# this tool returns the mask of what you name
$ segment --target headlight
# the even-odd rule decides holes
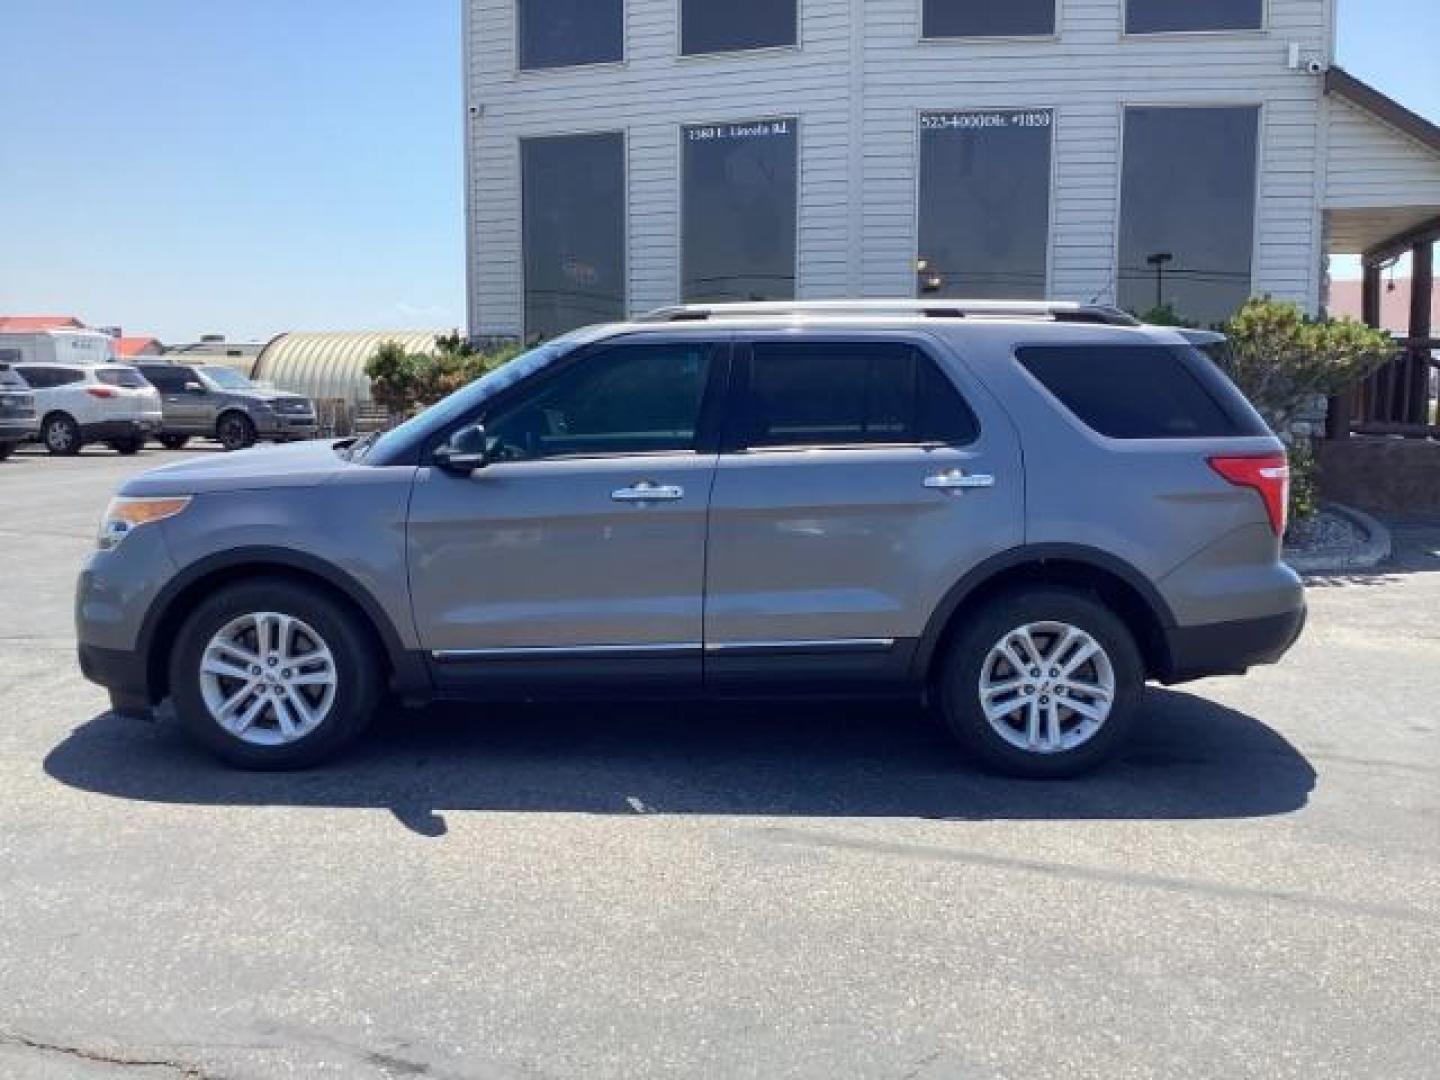
[[[183,511],[192,501],[190,497],[137,498],[130,497],[116,497],[110,501],[101,520],[97,537],[97,545],[102,550],[112,550],[135,528],[172,517]]]

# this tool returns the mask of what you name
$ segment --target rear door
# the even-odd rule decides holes
[[[165,430],[171,432],[209,432],[213,425],[207,422],[204,392],[186,389],[187,384],[202,385],[198,376],[192,369],[180,365],[145,365],[141,371],[160,393]]]
[[[1018,442],[1009,420],[954,356],[928,335],[865,334],[798,338],[792,333],[742,334],[725,438],[712,498],[705,618],[706,679],[715,685],[761,678],[842,683],[903,677],[916,641],[945,593],[968,569],[1023,540],[1023,473]]]

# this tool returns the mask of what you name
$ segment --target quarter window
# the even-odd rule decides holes
[[[977,432],[976,420],[952,383],[929,358],[912,346],[895,343],[809,343],[757,343],[753,348],[749,371],[746,444],[751,447],[794,447],[941,442],[959,445],[972,442]]]
[[[519,67],[523,70],[540,69],[619,61],[623,60],[624,22],[624,0],[516,0]]]
[[[1126,110],[1120,244],[1119,303],[1127,309],[1141,313],[1167,306],[1183,319],[1206,326],[1225,321],[1248,297],[1251,290],[1258,145],[1258,108],[1222,108],[1139,107]]]
[[[798,0],[681,0],[681,54],[691,55],[797,45],[798,39]]]
[[[990,0],[924,0],[922,34],[926,38],[1008,36],[1046,36],[1055,34],[1055,0],[1009,0],[1001,4]]]
[[[797,122],[793,119],[770,119],[683,127],[682,196],[682,296],[688,302],[792,299],[795,293],[797,179]]]
[[[625,313],[625,283],[624,136],[618,132],[521,140],[525,329],[528,338],[549,338],[586,324],[622,319]]]
[[[989,110],[922,114],[920,123],[919,246],[916,268],[921,295],[984,298],[1038,298],[1046,296],[1053,113],[1049,110]]]
[[[147,382],[138,371],[127,369],[112,369],[100,369],[96,371],[96,377],[102,383],[123,388],[134,389],[140,389],[146,386]]]
[[[712,347],[688,343],[668,345],[631,345],[608,348],[582,358],[543,384],[531,395],[485,422],[493,453],[500,460],[532,460],[562,456],[681,452],[695,449],[702,403],[710,376]]]
[[[1236,30],[1259,29],[1263,26],[1264,0],[1128,0],[1126,11],[1126,33],[1133,34],[1168,32]]]

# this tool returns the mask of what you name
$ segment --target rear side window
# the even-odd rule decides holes
[[[97,369],[96,374],[99,381],[108,385],[132,389],[141,389],[148,385],[146,381],[139,372],[132,369],[119,368]]]
[[[177,393],[183,390],[185,382],[194,378],[187,368],[164,365],[152,365],[142,368],[142,373],[148,381],[163,392],[172,393]]]
[[[85,377],[83,371],[45,366],[29,366],[22,371],[22,375],[32,388],[52,388],[84,382]]]
[[[928,356],[911,346],[897,343],[757,343],[752,347],[746,415],[746,445],[751,447],[828,446],[926,443],[935,442],[962,445],[974,441],[979,431],[975,417],[953,384]]]
[[[1076,417],[1099,434],[1118,439],[1166,439],[1252,436],[1270,433],[1261,420],[1208,359],[1190,347],[1155,345],[1026,346],[1016,351],[1019,362]]]

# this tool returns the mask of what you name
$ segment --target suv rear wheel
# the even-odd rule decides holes
[[[83,446],[79,427],[75,420],[67,414],[56,413],[47,416],[42,426],[41,440],[49,454],[57,456],[72,456],[79,453]]]
[[[242,768],[269,770],[304,768],[336,755],[365,729],[380,699],[376,652],[366,631],[346,609],[318,590],[289,582],[270,580],[228,587],[203,602],[186,621],[171,660],[170,683],[178,717],[189,734],[224,761]]]
[[[254,424],[243,413],[229,412],[221,416],[217,423],[216,434],[225,451],[236,451],[253,446],[256,440],[256,432]]]
[[[969,620],[954,643],[941,674],[941,699],[944,718],[958,741],[988,769],[1024,778],[1058,778],[1076,775],[1098,765],[1122,743],[1134,722],[1144,685],[1143,663],[1130,631],[1112,611],[1087,593],[1050,587],[1029,587],[1002,594]]]

